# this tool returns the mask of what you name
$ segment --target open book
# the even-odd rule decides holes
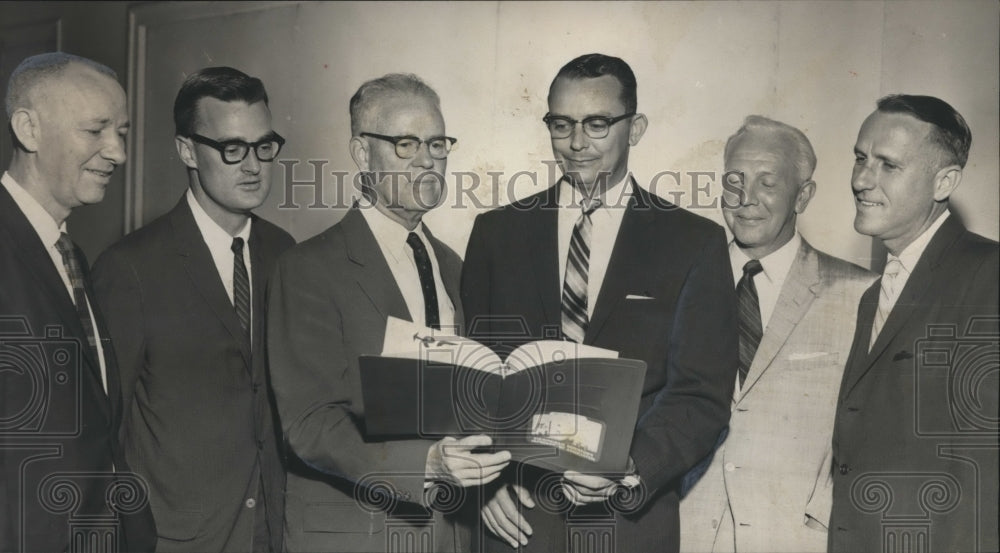
[[[645,362],[621,359],[614,351],[563,341],[541,341],[524,344],[502,358],[489,347],[471,339],[448,335],[391,317],[387,324],[382,356],[361,356],[360,361],[367,437],[383,439],[491,434],[496,449],[509,449],[516,460],[552,469],[614,472],[625,471],[645,373]]]

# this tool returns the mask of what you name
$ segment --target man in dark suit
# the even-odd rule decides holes
[[[555,480],[522,464],[510,470],[482,511],[483,523],[491,532],[479,532],[486,550],[508,550],[506,545],[526,544],[526,550],[558,552],[583,547],[573,541],[612,543],[617,551],[677,551],[679,546],[677,479],[708,453],[727,421],[737,362],[734,294],[723,228],[640,189],[628,171],[628,150],[640,141],[648,122],[637,112],[636,78],[623,59],[592,53],[573,60],[561,69],[549,89],[547,122],[554,154],[564,174],[554,188],[477,217],[468,246],[461,292],[472,334],[508,348],[530,340],[555,336],[620,352],[620,357],[645,360],[647,369],[631,452],[636,470],[620,483],[598,476],[566,472],[560,490],[544,487]]]
[[[123,408],[118,373],[108,333],[91,289],[87,261],[66,233],[65,221],[74,207],[101,202],[114,169],[125,162],[124,138],[129,128],[125,94],[112,70],[94,61],[62,53],[47,53],[25,59],[14,71],[8,86],[6,109],[14,145],[13,158],[0,186],[0,475],[0,551],[149,551],[156,540],[144,482],[130,471],[116,438]]]
[[[474,448],[491,445],[487,436],[470,436],[462,439],[373,441],[366,438],[358,356],[381,353],[388,316],[409,320],[421,326],[453,329],[462,327],[463,313],[459,298],[460,258],[421,222],[423,215],[440,202],[447,157],[455,139],[446,136],[438,95],[415,75],[390,74],[363,84],[351,99],[351,154],[363,177],[364,197],[335,226],[293,248],[279,261],[271,291],[268,327],[271,372],[284,434],[292,451],[286,493],[286,545],[289,551],[358,552],[407,551],[467,551],[467,546],[448,517],[465,491],[436,485],[439,481],[463,488],[494,480],[509,460],[509,452],[473,453]],[[434,500],[447,503],[430,512]]]
[[[269,196],[272,164],[284,141],[272,128],[267,94],[261,81],[226,66],[197,71],[183,82],[174,105],[177,155],[187,168],[189,189],[170,212],[124,238],[101,255],[94,267],[95,292],[106,315],[119,362],[124,400],[123,444],[132,467],[149,481],[152,509],[158,525],[158,551],[276,551],[281,549],[284,475],[266,378],[264,289],[278,255],[295,243],[286,232],[251,213]]]
[[[855,229],[880,240],[889,251],[882,277],[862,295],[854,340],[841,385],[833,437],[833,503],[829,531],[829,551],[901,551],[907,542],[924,551],[998,551],[998,374],[997,357],[1000,248],[997,243],[967,231],[949,207],[949,197],[961,181],[972,137],[964,118],[946,102],[930,96],[894,95],[879,99],[878,106],[861,127],[854,149],[856,159],[852,179],[856,208]]]

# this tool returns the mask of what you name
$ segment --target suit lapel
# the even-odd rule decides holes
[[[925,297],[935,289],[931,285],[939,274],[939,269],[956,241],[965,230],[954,215],[950,215],[935,234],[918,260],[869,353],[865,351],[870,340],[872,323],[877,309],[878,297],[880,293],[881,279],[865,294],[860,309],[864,310],[867,334],[861,335],[857,337],[853,354],[863,354],[864,364],[857,372],[851,375],[852,381],[847,389],[848,393],[884,353],[895,337],[912,318],[917,307],[932,303],[932,298]],[[874,290],[874,298],[868,294]],[[861,319],[859,313],[859,327]]]
[[[460,264],[456,265],[453,258],[445,245],[434,237],[425,223],[423,230],[430,242],[440,271],[443,284],[455,311],[454,323],[458,329],[464,329],[464,316],[460,296],[460,282],[461,268]]]
[[[251,365],[250,345],[246,341],[244,333],[233,305],[229,298],[208,247],[198,228],[188,204],[186,196],[182,196],[180,202],[168,215],[175,242],[175,255],[179,255],[194,288],[198,290],[213,313],[217,317],[239,346],[248,370]]]
[[[269,275],[265,268],[272,266],[264,260],[270,260],[271,254],[271,245],[264,240],[259,230],[260,221],[255,215],[251,215],[251,231],[249,239],[252,278],[251,282],[252,296],[252,335],[251,354],[255,346],[263,345],[265,340],[264,331],[266,316],[266,285]]]
[[[840,401],[844,400],[849,392],[865,373],[871,365],[869,359],[868,350],[880,289],[880,280],[876,280],[864,293],[859,303],[855,335],[846,366],[840,397]]]
[[[340,223],[342,228],[348,257],[352,262],[365,269],[357,274],[356,281],[360,289],[383,317],[392,316],[407,320],[413,320],[389,267],[373,234],[360,211],[355,207],[348,211]]]
[[[808,243],[803,240],[780,292],[778,299],[753,360],[740,398],[744,397],[771,364],[799,322],[806,313],[816,297],[820,283],[818,256]]]
[[[96,398],[103,398],[99,405],[103,414],[111,420],[110,406],[107,401],[108,395],[103,386],[99,361],[91,354],[91,350],[87,345],[87,338],[74,303],[45,246],[28,220],[4,187],[0,185],[0,220],[5,224],[11,235],[19,259],[41,285],[40,287],[62,321],[67,332],[66,337],[78,339],[80,346],[81,378],[86,378]],[[96,304],[92,290],[88,286],[85,290],[96,314]],[[89,271],[85,260],[81,254],[81,265],[85,275],[85,284],[89,279]],[[31,332],[38,334],[46,330],[32,326]],[[105,339],[108,335],[105,329],[99,327],[99,332]],[[109,348],[105,353],[105,359],[112,356],[112,352]],[[89,372],[90,378],[84,376],[83,371]],[[29,320],[29,324],[36,324]]]
[[[536,286],[539,303],[542,307],[546,323],[561,325],[561,281],[563,277],[559,273],[558,222],[558,185],[552,187],[543,195],[540,205],[533,208],[538,212],[536,216],[525,218],[528,222],[524,238],[530,250],[529,256],[534,273],[534,278],[529,280]]]
[[[615,241],[605,277],[602,283],[586,334],[585,343],[593,344],[610,315],[624,298],[629,280],[634,274],[636,267],[647,267],[650,261],[649,250],[651,244],[649,226],[655,221],[655,210],[652,206],[648,193],[637,186],[631,175],[628,186],[632,186],[632,195]]]

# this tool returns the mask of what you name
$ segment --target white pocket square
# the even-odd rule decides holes
[[[652,300],[656,298],[649,296],[632,294],[628,294],[625,299],[628,300]]]
[[[793,361],[811,359],[820,357],[828,354],[828,352],[823,351],[819,352],[793,353],[788,356],[788,360]]]

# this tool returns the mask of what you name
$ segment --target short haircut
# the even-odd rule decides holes
[[[440,112],[440,99],[437,93],[419,77],[413,74],[392,73],[364,82],[350,99],[349,108],[352,136],[358,136],[362,132],[372,132],[372,128],[376,123],[380,115],[377,111],[380,103],[387,99],[414,95],[426,97]]]
[[[938,98],[930,96],[899,94],[894,94],[883,97],[877,101],[878,112],[908,114],[935,127],[929,137],[931,141],[941,152],[940,166],[956,164],[963,168],[967,161],[972,139],[971,132],[964,118],[948,103]]]
[[[561,68],[550,85],[548,98],[550,102],[554,85],[560,78],[573,79],[598,78],[607,75],[614,77],[621,84],[622,88],[620,99],[624,106],[626,113],[633,113],[637,111],[637,83],[635,75],[629,65],[620,58],[597,53],[593,53],[580,56],[572,60]]]
[[[727,141],[725,148],[725,158],[728,159],[733,145],[737,139],[748,133],[758,131],[772,132],[787,141],[792,147],[793,152],[788,152],[797,170],[797,174],[802,183],[811,179],[816,166],[817,160],[812,146],[809,140],[802,131],[788,124],[758,115],[748,115],[743,124]]]
[[[90,59],[62,52],[50,52],[27,57],[13,71],[8,82],[5,100],[5,108],[8,121],[16,109],[30,106],[31,92],[39,85],[49,80],[61,76],[70,64],[78,64],[92,69],[117,81],[118,77],[115,71],[104,65]]]
[[[188,137],[195,133],[198,100],[209,97],[226,102],[241,101],[251,104],[261,101],[268,106],[268,96],[261,80],[230,67],[210,67],[199,70],[186,78],[176,96],[173,111],[176,135]]]

